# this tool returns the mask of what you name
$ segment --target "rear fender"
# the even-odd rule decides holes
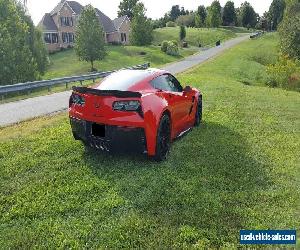
[[[145,132],[147,144],[147,147],[148,155],[153,156],[155,155],[156,147],[157,132],[160,120],[162,115],[167,109],[167,101],[163,98],[155,94],[148,94],[150,95],[143,96],[142,99],[142,103],[144,115],[145,127]]]

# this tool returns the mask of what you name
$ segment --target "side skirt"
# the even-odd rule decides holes
[[[186,130],[180,133],[175,139],[176,140],[181,138],[191,131],[193,127],[191,127]]]

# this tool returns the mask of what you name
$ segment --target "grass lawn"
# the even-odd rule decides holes
[[[0,130],[0,244],[2,248],[149,248],[153,249],[168,248],[238,248],[239,229],[300,229],[300,154],[300,93],[266,87],[248,75],[239,75],[247,70],[259,75],[264,66],[256,61],[248,51],[255,51],[258,45],[263,52],[276,36],[268,35],[256,40],[248,41],[233,48],[216,58],[179,76],[181,81],[200,88],[204,97],[204,121],[202,125],[174,143],[168,160],[159,164],[148,160],[142,156],[111,155],[87,149],[79,142],[72,140],[67,114],[36,119]],[[251,80],[251,85],[242,84],[241,79]]]
[[[107,46],[108,55],[103,61],[99,61],[95,62],[95,67],[100,71],[105,71],[109,70],[122,68],[127,66],[131,66],[147,62],[151,62],[151,66],[156,67],[182,59],[187,56],[191,55],[198,51],[197,48],[193,48],[183,49],[180,50],[180,56],[171,56],[166,54],[162,52],[158,46],[141,47],[133,46]],[[46,73],[43,78],[46,79],[51,79],[59,77],[80,75],[89,72],[91,66],[89,62],[79,61],[73,49],[65,51],[50,56],[50,65]],[[147,55],[140,55],[141,52],[145,52]]]
[[[225,29],[223,28],[206,29],[208,28],[187,28],[186,31],[187,35],[185,40],[187,41],[189,45],[194,46],[198,46],[200,40],[201,46],[210,46],[215,44],[219,40],[223,41],[232,38],[236,37],[235,30],[229,27]],[[156,29],[153,31],[154,37],[154,41],[153,43],[157,45],[162,43],[162,41],[167,40],[179,40],[179,27],[168,27],[164,28]]]

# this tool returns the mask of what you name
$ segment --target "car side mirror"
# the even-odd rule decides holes
[[[192,88],[190,86],[186,86],[183,90],[184,92],[188,92],[192,91]]]

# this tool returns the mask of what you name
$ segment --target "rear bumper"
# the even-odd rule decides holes
[[[97,123],[70,117],[70,122],[72,129],[75,138],[81,140],[88,145],[95,148],[107,151],[131,151],[143,153],[143,152],[147,151],[146,142],[146,138],[144,129],[136,127],[116,126],[104,124],[99,124]]]

